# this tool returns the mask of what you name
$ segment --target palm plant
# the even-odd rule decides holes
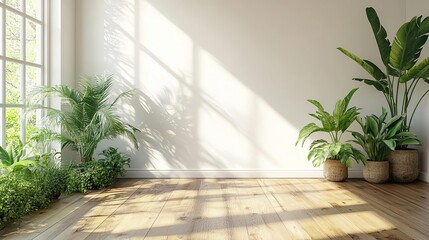
[[[343,53],[361,66],[373,78],[354,78],[354,80],[363,82],[374,87],[383,94],[387,102],[390,112],[391,117],[404,115],[405,118],[402,124],[403,127],[401,131],[409,131],[416,110],[424,97],[428,94],[429,90],[426,90],[418,99],[414,106],[410,105],[412,99],[418,84],[422,80],[429,84],[429,57],[417,64],[423,47],[427,40],[429,32],[429,18],[415,17],[401,26],[397,32],[393,42],[394,43],[390,43],[385,29],[381,24],[377,14],[373,8],[370,7],[366,9],[366,14],[373,31],[383,65],[382,69],[368,60],[362,59],[343,48],[337,48]]]
[[[328,133],[330,137],[330,142],[324,139],[319,139],[312,142],[310,146],[310,151],[308,155],[308,160],[311,160],[315,167],[320,166],[327,159],[339,160],[349,168],[352,164],[352,160],[363,162],[365,159],[362,153],[356,149],[349,143],[342,143],[341,139],[343,135],[354,121],[356,120],[359,114],[359,109],[355,107],[348,108],[348,105],[353,95],[357,91],[357,87],[348,93],[344,99],[338,100],[332,114],[325,111],[325,110],[319,102],[315,100],[307,100],[317,108],[317,112],[309,114],[321,122],[322,126],[319,126],[315,123],[310,123],[303,127],[300,132],[296,144],[302,141],[302,146],[307,138],[313,134],[313,133],[320,132]]]
[[[368,155],[369,160],[376,161],[385,161],[388,153],[390,150],[394,150],[397,145],[419,144],[420,143],[414,133],[410,132],[400,132],[405,116],[395,116],[386,122],[387,115],[387,111],[383,108],[380,116],[372,115],[365,117],[365,122],[358,116],[357,121],[361,127],[362,132],[353,131],[351,132],[354,138],[353,142],[359,144]]]
[[[137,128],[127,123],[119,116],[118,112],[117,103],[122,98],[132,96],[132,91],[127,91],[120,94],[112,101],[109,101],[111,93],[113,75],[107,76],[94,76],[84,77],[81,82],[79,89],[73,89],[65,85],[49,86],[42,86],[32,91],[32,101],[39,104],[31,108],[32,110],[37,109],[44,109],[46,112],[46,127],[40,130],[39,140],[46,141],[53,141],[57,140],[61,141],[63,147],[67,147],[78,152],[81,158],[82,162],[92,161],[94,152],[98,145],[102,140],[111,139],[121,135],[127,137],[138,149],[138,144],[135,133],[139,131]],[[61,110],[51,107],[41,105],[49,96],[60,97],[63,108]]]

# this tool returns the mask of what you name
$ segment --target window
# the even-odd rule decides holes
[[[1,39],[0,54],[0,132],[0,145],[4,147],[10,142],[20,139],[24,142],[36,129],[36,124],[41,117],[39,113],[24,115],[26,98],[27,93],[35,86],[44,84],[45,80],[45,25],[44,0],[0,0],[0,35]]]

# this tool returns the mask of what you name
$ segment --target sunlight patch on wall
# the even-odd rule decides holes
[[[140,43],[149,56],[154,58],[159,64],[169,68],[165,70],[169,70],[172,74],[181,78],[180,80],[184,80],[186,84],[190,84],[193,71],[193,40],[175,25],[166,18],[147,2],[142,2],[142,7],[140,13],[141,18],[139,26],[141,31],[139,37]],[[153,81],[154,86],[159,82]]]
[[[120,81],[117,85],[126,88],[137,88],[137,93],[130,105],[124,104],[124,116],[129,117],[139,126],[148,122],[159,130],[159,138],[162,142],[152,155],[147,154],[145,148],[135,152],[137,161],[132,162],[132,169],[155,169],[159,170],[178,169],[197,169],[214,170],[219,169],[256,170],[297,170],[311,168],[311,164],[302,160],[306,158],[307,148],[293,147],[299,131],[264,99],[244,84],[246,79],[240,79],[226,68],[222,62],[202,47],[181,29],[146,1],[121,0],[121,8],[114,8],[117,4],[106,4],[105,27],[105,56],[113,73],[119,77]],[[158,109],[148,115],[142,112],[142,96],[145,94],[149,95]],[[173,115],[170,119],[164,119],[161,109]],[[123,143],[120,147],[132,151],[128,143]]]
[[[197,53],[198,58],[198,73],[196,77],[202,96],[202,102],[199,114],[199,139],[204,146],[210,146],[212,156],[219,160],[218,164],[234,169],[273,169],[283,166],[288,169],[301,168],[308,163],[304,161],[297,165],[295,161],[288,161],[291,155],[298,159],[305,159],[306,151],[298,151],[294,149],[287,149],[287,146],[293,146],[298,130],[290,124],[259,96],[253,92],[238,79],[225,69],[220,61],[203,49],[199,49]],[[203,166],[208,168],[217,166]]]

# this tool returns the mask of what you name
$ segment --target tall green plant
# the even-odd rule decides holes
[[[137,149],[138,144],[135,133],[139,131],[137,128],[125,122],[118,114],[118,101],[122,98],[132,96],[132,91],[127,91],[120,94],[112,101],[110,101],[113,76],[91,76],[83,78],[78,89],[73,89],[65,85],[49,86],[39,87],[33,91],[32,101],[40,104],[32,109],[39,109],[41,108],[46,110],[46,127],[42,129],[39,135],[39,140],[52,141],[57,140],[61,141],[63,147],[67,147],[78,152],[83,162],[92,161],[94,152],[98,145],[102,140],[115,138],[119,136],[127,136]],[[60,97],[63,108],[61,110],[51,107],[43,107],[42,104],[49,97]],[[62,128],[62,132],[57,130]]]
[[[414,133],[410,132],[400,132],[405,116],[395,116],[388,121],[386,121],[387,113],[384,107],[380,116],[372,115],[366,116],[364,121],[358,116],[357,121],[361,127],[362,132],[353,131],[351,132],[354,138],[353,142],[359,144],[368,155],[369,160],[376,161],[385,161],[388,153],[390,150],[394,150],[397,145],[403,145],[418,144],[420,143]]]
[[[380,54],[383,65],[381,68],[370,61],[361,58],[343,48],[337,48],[343,53],[361,66],[373,78],[354,78],[354,80],[363,82],[374,87],[383,94],[387,102],[390,112],[391,117],[405,115],[402,131],[409,131],[415,112],[423,98],[428,94],[429,89],[424,92],[417,100],[414,104],[411,104],[418,83],[422,81],[429,83],[429,57],[418,63],[417,63],[423,47],[427,40],[429,32],[429,18],[415,17],[401,26],[397,32],[392,44],[387,37],[386,30],[381,24],[377,14],[373,8],[370,7],[366,9],[367,17],[373,31]]]
[[[359,114],[359,109],[353,106],[353,107],[348,108],[349,103],[353,95],[358,90],[355,88],[350,91],[345,97],[344,99],[338,100],[332,114],[328,113],[318,101],[314,100],[307,100],[317,108],[316,112],[309,115],[321,122],[321,127],[315,123],[310,123],[303,127],[300,132],[297,140],[296,145],[300,142],[304,143],[308,137],[317,132],[323,132],[328,134],[330,138],[330,142],[324,139],[319,139],[312,142],[310,146],[310,151],[308,155],[308,160],[311,160],[314,166],[318,166],[325,162],[327,158],[339,160],[349,168],[352,164],[352,160],[364,162],[365,158],[361,152],[353,147],[350,143],[345,143],[341,142],[341,138],[350,126],[357,118]]]

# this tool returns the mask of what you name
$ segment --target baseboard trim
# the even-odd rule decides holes
[[[419,178],[420,180],[425,182],[429,182],[429,175],[428,173],[420,172]]]
[[[297,170],[143,170],[129,169],[124,177],[125,178],[323,178],[323,170],[307,170],[303,171]],[[349,170],[349,178],[362,178],[363,176],[361,170]]]

